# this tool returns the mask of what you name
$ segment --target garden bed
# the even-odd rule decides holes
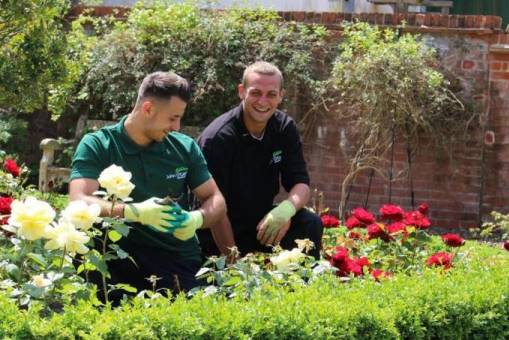
[[[41,317],[37,308],[20,311],[11,299],[0,295],[0,337],[5,338],[247,338],[269,339],[295,338],[413,338],[475,338],[504,339],[509,337],[509,252],[468,241],[461,251],[465,254],[465,259],[452,270],[446,272],[441,268],[431,268],[418,275],[396,274],[389,279],[380,282],[370,279],[353,279],[346,282],[332,275],[324,275],[308,286],[285,288],[267,287],[255,293],[249,301],[239,297],[228,299],[222,296],[197,296],[191,299],[180,296],[174,301],[163,298],[153,300],[135,299],[132,304],[115,309],[105,308],[101,309],[85,303],[74,306],[66,306],[63,313],[47,317]]]

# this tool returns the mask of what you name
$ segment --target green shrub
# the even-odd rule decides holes
[[[379,283],[372,280],[353,280],[345,284],[333,276],[324,276],[307,287],[296,288],[292,293],[283,288],[268,288],[257,293],[249,301],[239,298],[227,299],[221,296],[209,297],[198,296],[190,300],[180,295],[174,302],[164,299],[135,299],[131,306],[126,305],[113,310],[107,308],[102,311],[83,303],[76,306],[67,306],[64,313],[45,318],[40,317],[36,309],[19,311],[6,297],[0,297],[0,336],[4,338],[114,338],[192,338],[279,339],[340,338],[396,339],[403,338],[420,339],[443,338],[466,339],[474,338],[495,339],[506,339],[509,335],[509,274],[506,269],[509,264],[509,252],[468,242],[465,247],[469,259],[451,271],[428,269],[421,274],[408,276],[398,273],[391,279]]]
[[[69,2],[65,0],[9,0],[1,2],[0,11],[0,39],[2,46],[0,53],[0,107],[26,112],[32,112],[36,110],[45,109],[49,94],[53,85],[61,81],[66,73],[64,58],[66,46],[65,33],[63,27],[63,18],[69,6]]]
[[[255,60],[264,59],[275,63],[282,69],[290,94],[307,93],[304,101],[311,102],[319,84],[319,77],[313,68],[316,62],[313,54],[325,51],[325,27],[283,22],[275,12],[263,10],[234,9],[228,12],[202,11],[196,3],[189,2],[167,5],[159,1],[154,4],[137,4],[130,13],[126,21],[113,23],[109,32],[98,39],[81,34],[83,27],[76,25],[70,35],[70,50],[75,64],[80,63],[86,66],[82,77],[76,77],[63,87],[56,90],[55,107],[62,111],[62,99],[67,99],[67,108],[88,110],[92,116],[109,119],[129,113],[136,99],[138,85],[146,74],[158,70],[171,70],[189,79],[193,87],[194,99],[188,110],[186,122],[198,125],[203,125],[239,102],[236,92],[244,67]],[[100,25],[98,31],[103,32],[105,25]]]

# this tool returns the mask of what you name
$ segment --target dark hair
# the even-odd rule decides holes
[[[191,91],[190,86],[187,80],[172,72],[166,72],[158,71],[145,76],[139,88],[136,105],[139,105],[142,100],[149,97],[154,97],[152,98],[167,100],[174,96],[178,97],[187,103],[191,100]]]

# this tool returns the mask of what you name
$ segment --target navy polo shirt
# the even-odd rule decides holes
[[[73,158],[71,174],[71,179],[84,178],[97,179],[102,171],[111,165],[115,164],[132,173],[132,183],[136,186],[130,196],[136,202],[140,202],[152,197],[161,197],[169,196],[178,198],[184,209],[189,209],[187,196],[188,188],[192,190],[205,182],[211,177],[202,153],[197,144],[189,136],[176,132],[169,133],[162,142],[155,142],[146,147],[136,144],[127,134],[124,127],[126,116],[118,123],[101,129],[96,132],[85,135],[79,144]],[[200,250],[196,238],[182,241],[169,234],[163,233],[139,224],[133,224],[134,228],[129,232],[128,241],[145,246],[154,247],[171,252],[174,257],[200,259]]]
[[[243,119],[242,105],[239,106],[215,119],[202,133],[198,139],[198,143],[201,147],[211,173],[225,198],[228,211],[228,216],[236,233],[240,232],[245,228],[253,228],[272,209],[274,197],[279,193],[281,183],[287,192],[291,190],[293,186],[299,183],[309,184],[309,176],[307,172],[302,150],[302,145],[295,122],[291,117],[281,111],[277,110],[269,120],[261,140],[252,137],[246,128]]]

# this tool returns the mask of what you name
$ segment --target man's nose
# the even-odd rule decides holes
[[[261,95],[263,96],[260,96],[258,100],[259,104],[267,104],[269,101],[268,97],[265,95]]]
[[[181,124],[179,119],[178,121],[173,122],[172,126],[170,127],[174,130],[172,131],[180,131]]]

